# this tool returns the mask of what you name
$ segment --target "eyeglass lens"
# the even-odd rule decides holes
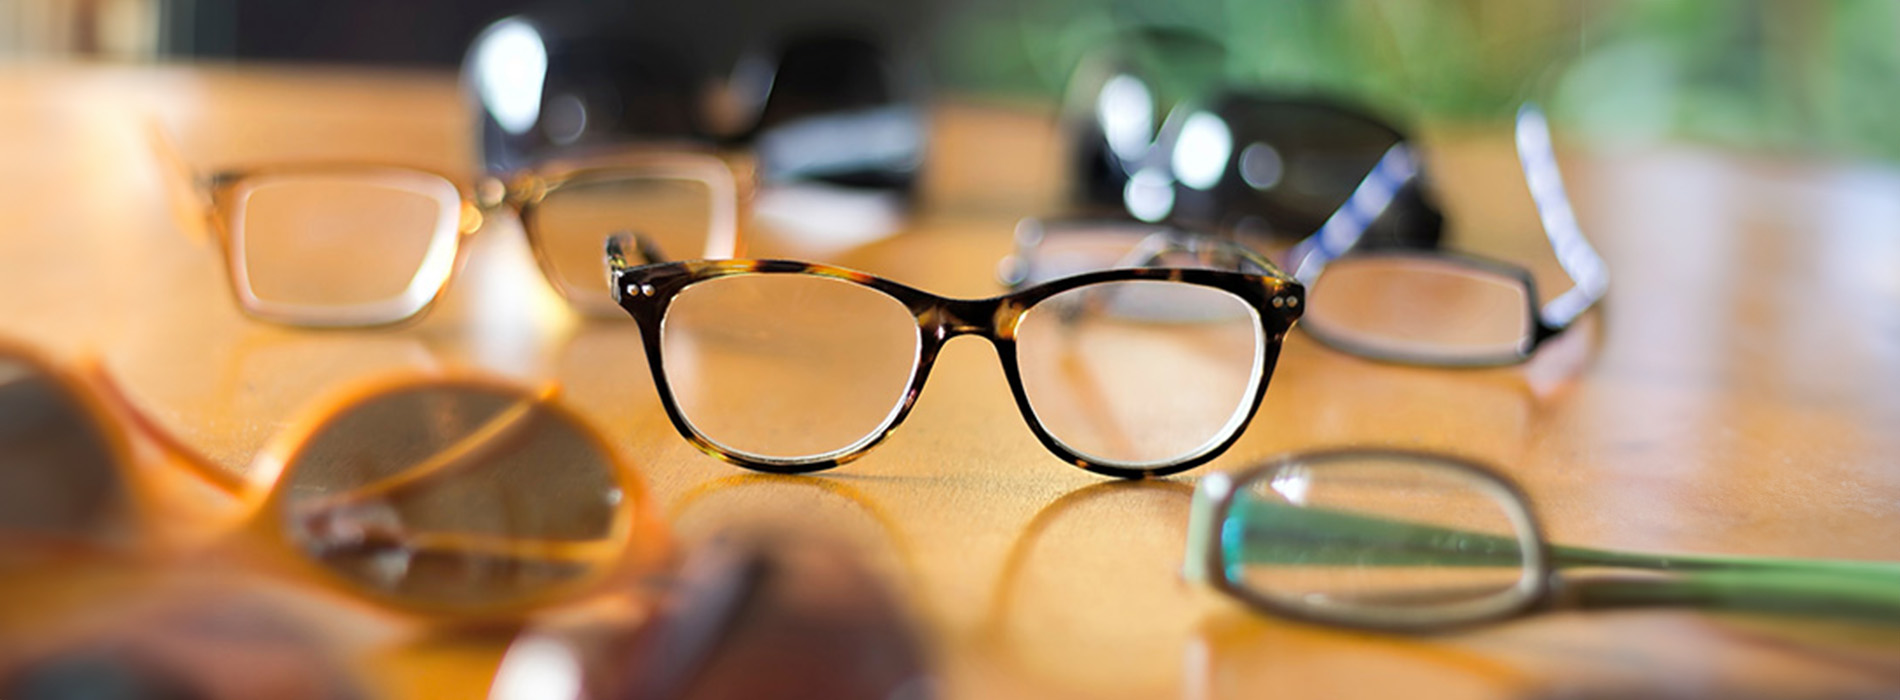
[[[440,178],[420,173],[370,171],[269,175],[248,179],[235,194],[235,205],[228,226],[235,260],[242,270],[249,293],[264,304],[319,310],[406,300],[411,314],[432,298],[452,268],[460,215],[460,195],[452,184]]]
[[[1025,395],[1044,429],[1071,450],[1101,462],[1137,465],[1174,462],[1212,450],[1239,429],[1253,403],[1266,344],[1257,313],[1241,298],[1215,288],[1160,281],[1122,281],[1090,285],[1059,293],[1032,306],[1017,327],[1017,359]]]
[[[615,174],[569,182],[551,191],[527,213],[526,226],[532,231],[555,285],[571,300],[609,300],[601,252],[608,235],[615,231],[631,229],[673,258],[697,258],[704,254],[714,217],[715,196],[708,184],[688,179],[626,174]]]
[[[792,274],[724,276],[692,285],[674,298],[663,320],[661,339],[666,378],[680,412],[700,435],[729,451],[767,460],[817,458],[849,451],[893,422],[917,368],[921,339],[916,320],[899,300],[869,287],[824,277]]]
[[[1415,355],[1427,358],[1515,358],[1527,347],[1535,331],[1529,288],[1519,278],[1433,256],[1346,256],[1329,264],[1312,286],[1307,310],[1302,322],[1310,332],[1379,354]]]
[[[1229,581],[1253,594],[1314,617],[1367,624],[1449,622],[1480,617],[1520,603],[1533,589],[1525,583],[1538,573],[1533,551],[1539,546],[1522,502],[1488,477],[1428,461],[1370,456],[1281,466],[1239,486],[1220,534]]]
[[[614,550],[604,544],[612,534],[617,504],[625,497],[614,480],[612,459],[584,428],[529,395],[483,387],[423,385],[381,394],[343,410],[317,430],[285,467],[283,523],[296,546],[312,560],[354,584],[391,597],[445,604],[498,604],[512,602],[575,583],[606,566]]]
[[[0,355],[0,531],[83,537],[106,535],[126,506],[125,487],[103,431],[77,398],[35,365],[19,358]]]

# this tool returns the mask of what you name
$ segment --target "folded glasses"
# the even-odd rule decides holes
[[[1236,474],[1211,474],[1200,480],[1191,513],[1186,575],[1266,613],[1323,624],[1401,632],[1426,632],[1497,621],[1548,609],[1671,606],[1840,617],[1900,624],[1900,563],[1649,553],[1549,544],[1523,491],[1499,473],[1469,461],[1432,453],[1365,449],[1289,455]]]
[[[1300,315],[1304,289],[1266,259],[1231,244],[1185,236],[1170,238],[1156,259],[1209,256],[1217,247],[1224,267],[1158,267],[1097,271],[1061,278],[989,299],[948,299],[863,273],[811,263],[768,260],[685,261],[633,266],[626,257],[637,238],[621,235],[607,244],[615,300],[638,322],[657,391],[675,428],[702,451],[737,465],[771,472],[810,472],[849,462],[885,438],[908,414],[943,343],[960,335],[979,335],[995,346],[1022,415],[1038,439],[1059,458],[1096,473],[1130,478],[1175,473],[1211,460],[1234,442],[1259,405],[1285,334]]]
[[[67,373],[23,350],[0,350],[0,543],[0,562],[109,562],[159,543],[159,533],[179,519],[167,507],[160,475],[134,464],[131,424],[178,457],[237,506],[237,526],[216,528],[231,546],[212,546],[206,554],[232,555],[390,610],[425,617],[461,620],[504,619],[578,596],[661,554],[654,517],[641,508],[642,489],[629,468],[598,432],[553,399],[551,388],[535,391],[480,378],[402,379],[370,384],[294,422],[266,445],[245,477],[228,472],[151,423],[101,375]]]
[[[363,163],[281,164],[198,175],[180,158],[162,133],[154,129],[154,146],[171,171],[172,199],[179,219],[195,237],[218,243],[234,295],[242,311],[261,320],[292,326],[351,327],[393,324],[419,317],[435,303],[459,267],[466,239],[481,227],[487,214],[503,207],[514,210],[549,283],[578,309],[594,313],[611,312],[598,257],[605,233],[632,225],[666,251],[717,257],[736,256],[739,181],[725,161],[709,154],[681,150],[630,152],[583,161],[556,162],[482,182],[479,196],[466,192],[447,176],[416,168]]]
[[[1559,335],[1602,297],[1608,285],[1605,265],[1579,229],[1556,167],[1546,120],[1534,105],[1519,112],[1516,132],[1521,163],[1546,233],[1574,287],[1542,305],[1531,272],[1518,265],[1445,249],[1396,246],[1366,238],[1366,233],[1419,171],[1415,155],[1405,143],[1390,147],[1327,222],[1288,252],[1289,267],[1308,290],[1308,305],[1300,326],[1316,339],[1336,349],[1375,360],[1434,366],[1494,366],[1524,362],[1545,342]],[[1018,285],[1105,266],[1147,266],[1140,241],[1160,228],[1098,222],[1028,222],[1018,230],[1017,250],[1000,272],[1005,282]]]

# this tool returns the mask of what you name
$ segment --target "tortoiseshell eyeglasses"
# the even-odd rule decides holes
[[[635,265],[627,257],[639,241],[624,233],[608,239],[608,260],[613,298],[638,322],[658,393],[676,429],[701,450],[729,462],[761,471],[796,473],[826,469],[854,459],[882,440],[906,417],[945,341],[961,335],[980,335],[995,346],[1020,411],[1038,439],[1058,457],[1095,473],[1130,478],[1171,474],[1205,463],[1232,445],[1260,404],[1282,341],[1302,311],[1304,288],[1261,256],[1229,243],[1171,232],[1155,240],[1159,250],[1144,267],[1095,271],[1058,279],[987,299],[949,299],[853,270],[784,260],[705,260]]]

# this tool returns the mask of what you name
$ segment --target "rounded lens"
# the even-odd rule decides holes
[[[0,356],[0,532],[87,537],[112,536],[126,509],[124,486],[108,435],[81,399],[36,365],[19,358]]]
[[[1023,388],[1036,418],[1046,432],[1069,449],[1099,463],[1134,468],[1149,468],[1182,462],[1214,450],[1242,428],[1264,381],[1267,341],[1255,310],[1239,297],[1216,288],[1166,281],[1122,281],[1090,285],[1056,294],[1030,307],[1017,328],[1017,360]]]
[[[344,309],[359,313],[380,312],[372,321],[394,320],[417,311],[437,293],[453,267],[462,202],[454,185],[439,177],[420,172],[370,170],[358,172],[275,175],[248,179],[237,195],[230,227],[233,255],[243,279],[239,287],[267,311],[322,314]]]
[[[1415,454],[1343,454],[1286,463],[1239,487],[1220,534],[1228,580],[1257,596],[1312,617],[1372,626],[1409,627],[1466,622],[1503,614],[1527,603],[1540,590],[1541,552],[1527,507],[1513,491],[1494,478],[1461,466]]]
[[[870,287],[827,277],[796,274],[747,274],[714,278],[690,286],[673,299],[664,318],[661,335],[665,377],[678,410],[696,432],[725,451],[763,461],[810,462],[846,455],[879,435],[896,419],[917,365],[921,338],[915,318],[901,301]]]
[[[672,259],[696,259],[706,255],[707,242],[714,223],[715,198],[707,183],[686,179],[628,174],[596,177],[569,182],[551,192],[529,212],[527,225],[535,234],[540,254],[558,289],[571,300],[613,308],[607,286],[604,253],[606,239],[616,232],[630,231],[644,236]]]
[[[1310,289],[1302,323],[1313,335],[1354,352],[1384,358],[1453,364],[1482,364],[1511,362],[1521,358],[1533,335],[1529,291],[1522,280],[1455,261],[1421,256],[1347,256],[1328,265]]]
[[[306,556],[354,584],[388,597],[453,607],[511,604],[584,581],[617,559],[625,495],[616,479],[616,462],[596,433],[547,399],[510,389],[469,384],[415,385],[382,393],[344,408],[318,428],[284,464],[282,512],[289,538]]]

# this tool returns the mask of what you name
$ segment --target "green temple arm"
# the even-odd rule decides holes
[[[1564,583],[1569,600],[1585,607],[1668,605],[1815,615],[1845,615],[1900,623],[1900,563],[1761,557],[1664,554],[1553,545],[1548,549],[1554,569],[1605,568],[1664,573],[1669,576],[1632,579],[1580,579]],[[1341,566],[1522,566],[1521,542],[1511,537],[1275,502],[1243,500],[1235,503],[1225,523],[1215,524],[1230,569],[1250,564]]]

